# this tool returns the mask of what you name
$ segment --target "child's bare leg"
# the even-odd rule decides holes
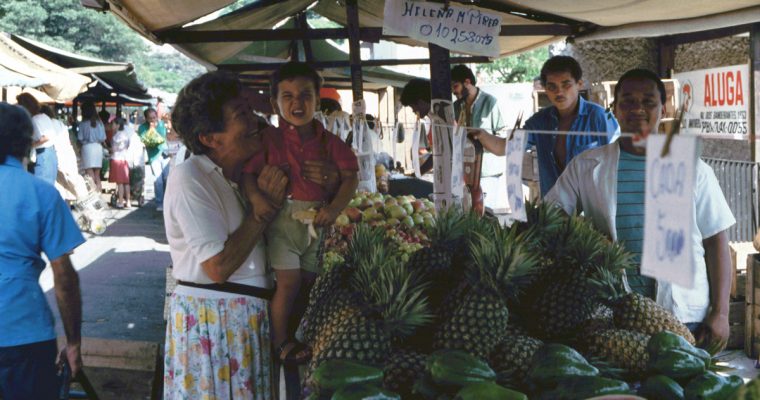
[[[291,269],[289,270],[276,270],[275,272],[277,283],[276,290],[271,303],[272,329],[272,338],[274,345],[279,347],[289,339],[288,330],[288,322],[292,312],[294,303],[300,289],[301,281],[301,273],[300,269]],[[277,356],[284,359],[294,347],[296,343],[288,343]],[[292,354],[297,358],[303,356],[298,354]]]
[[[307,307],[310,291],[313,286],[317,276],[316,273],[304,270],[301,270],[301,282],[300,289],[293,305],[293,308],[290,315],[288,326],[288,334],[293,337],[299,326]]]
[[[130,185],[128,184],[123,184],[124,196],[126,200],[126,205],[127,207],[131,207],[131,198]]]

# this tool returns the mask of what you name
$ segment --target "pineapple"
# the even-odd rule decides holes
[[[435,278],[439,277],[441,272],[448,271],[451,264],[452,258],[468,228],[470,220],[467,215],[453,208],[440,212],[436,217],[435,222],[428,232],[428,236],[432,246],[423,248],[412,254],[408,262],[409,266],[428,278]]]
[[[635,376],[642,376],[647,370],[647,365],[649,360],[649,356],[646,348],[651,336],[643,333],[624,329],[608,329],[595,332],[585,338],[586,345],[586,351],[583,353],[589,358],[599,358],[609,363],[613,366],[623,368]]]
[[[497,382],[505,386],[522,387],[528,371],[531,365],[531,360],[534,354],[543,344],[541,340],[521,334],[507,334],[496,346],[489,356],[489,364],[497,373]]]
[[[417,276],[407,269],[394,254],[388,243],[377,239],[384,232],[379,228],[359,228],[353,238],[348,256],[351,269],[344,289],[354,294],[315,307],[327,308],[326,317],[317,328],[313,348],[313,357],[308,367],[307,376],[324,361],[334,359],[348,359],[371,365],[383,365],[391,352],[393,344],[401,340],[432,320],[427,301],[423,294],[426,287]]]
[[[345,263],[333,266],[330,270],[324,272],[316,281],[309,294],[308,305],[301,324],[301,332],[304,341],[311,344],[315,341],[317,334],[325,323],[329,323],[330,316],[349,305],[356,303],[357,299],[357,293],[349,287],[348,282],[350,277],[355,269],[356,262],[377,249],[384,242],[384,233],[379,229],[375,229],[360,223],[355,230],[347,252],[347,259]]]
[[[385,365],[384,370],[383,386],[387,389],[400,394],[405,398],[412,396],[412,390],[414,383],[425,375],[425,364],[428,354],[419,353],[412,351],[402,351],[397,351],[390,355]]]
[[[619,272],[626,264],[627,257],[613,258],[609,253],[614,253],[611,243],[600,233],[594,230],[588,222],[577,216],[573,216],[566,220],[558,236],[562,245],[555,244],[556,253],[553,267],[540,270],[541,278],[528,290],[529,294],[524,301],[527,307],[531,331],[541,339],[559,341],[568,337],[578,330],[583,322],[591,318],[598,305],[598,301],[595,296],[595,287],[587,283],[588,278],[596,272],[598,266]]]
[[[467,281],[471,287],[447,298],[449,309],[453,311],[439,326],[434,335],[433,347],[437,349],[451,349],[464,350],[478,357],[486,358],[500,340],[505,336],[508,325],[509,312],[507,307],[508,301],[516,297],[520,282],[529,278],[536,263],[536,258],[525,251],[517,238],[517,229],[503,228],[497,225],[489,225],[482,228],[482,232],[473,232],[468,244],[472,262],[467,265]]]
[[[623,282],[624,277],[613,274],[605,270],[599,270],[596,278],[589,281],[599,289],[599,296],[613,309],[613,321],[616,328],[634,331],[648,335],[656,334],[664,330],[668,330],[682,336],[691,344],[695,344],[695,339],[689,329],[670,312],[659,305],[653,300],[634,292],[627,292]]]

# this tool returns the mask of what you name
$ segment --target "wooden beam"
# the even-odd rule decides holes
[[[658,55],[658,75],[662,78],[670,78],[671,72],[674,68],[675,58],[675,45],[665,42],[659,39],[656,40]]]
[[[177,44],[187,43],[226,42],[280,41],[298,40],[339,39],[348,39],[348,33],[346,28],[324,28],[320,29],[309,29],[307,33],[300,29],[245,29],[205,31],[178,29],[167,31],[160,33],[159,39],[166,43]],[[370,42],[378,42],[382,34],[382,28],[360,28],[360,40]]]
[[[747,25],[742,25],[710,30],[686,33],[674,35],[663,36],[658,39],[663,41],[664,44],[677,45],[701,41],[706,41],[749,32],[753,24],[745,24]]]
[[[302,31],[305,37],[309,36],[309,29],[307,21],[307,17],[305,12],[300,12],[296,17],[296,24],[298,28]],[[308,39],[302,39],[302,44],[304,51],[305,61],[309,63],[314,61],[311,45],[311,41]]]
[[[429,64],[430,60],[426,57],[421,59],[393,59],[361,60],[361,66],[366,67],[409,65],[424,65]],[[278,68],[285,63],[257,63],[255,64],[220,64],[216,66],[220,69],[239,72],[254,71],[270,71]],[[350,66],[350,62],[345,60],[336,60],[332,61],[315,61],[309,64],[316,69],[345,68]],[[473,56],[471,57],[454,57],[450,59],[451,63],[460,64],[487,63],[491,61],[488,57],[482,56]]]
[[[348,39],[348,33],[346,28],[323,28],[319,29],[308,29],[308,33],[301,29],[246,29],[205,31],[178,29],[169,30],[158,34],[161,41],[172,44],[195,43],[208,43],[271,41],[338,39]],[[540,25],[503,25],[500,32],[500,36],[565,36],[575,33],[572,26],[561,24],[544,24]],[[400,36],[382,35],[382,28],[376,27],[359,28],[360,41],[376,43],[381,39],[389,40],[402,38]]]
[[[757,141],[758,121],[760,121],[760,90],[758,90],[760,85],[760,23],[756,23],[751,26],[750,33],[750,93],[754,94],[750,98],[750,108],[749,123],[750,127],[749,134],[751,160],[758,162]]]
[[[451,101],[451,74],[450,70],[452,62],[450,55],[449,50],[431,43],[429,46],[430,59],[429,60],[430,65],[431,99],[443,99]]]
[[[347,27],[349,38],[349,55],[351,74],[353,101],[356,102],[363,99],[363,88],[362,69],[360,49],[360,34],[358,10],[358,0],[346,0]]]

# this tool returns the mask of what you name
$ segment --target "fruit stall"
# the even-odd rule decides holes
[[[312,291],[300,334],[313,349],[313,357],[303,373],[304,395],[311,399],[582,399],[621,394],[627,399],[760,399],[760,381],[743,379],[719,358],[695,346],[695,339],[684,324],[648,298],[625,290],[623,274],[631,266],[631,256],[618,244],[611,242],[582,217],[568,216],[554,207],[528,205],[528,222],[516,222],[508,227],[490,219],[451,210],[437,213],[428,199],[359,192],[326,237],[325,274],[318,279]]]

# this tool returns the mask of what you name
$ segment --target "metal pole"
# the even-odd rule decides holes
[[[363,85],[359,36],[359,21],[357,0],[346,0],[346,8],[348,28],[349,44],[349,53],[353,99],[354,102],[363,99]]]

